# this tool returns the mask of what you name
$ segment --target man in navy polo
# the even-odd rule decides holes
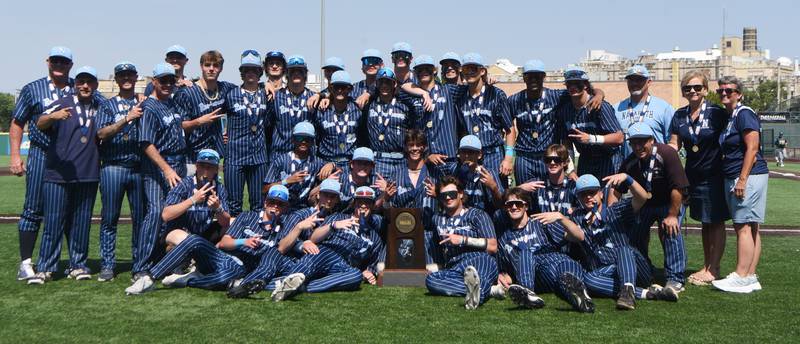
[[[181,126],[182,119],[179,108],[172,98],[172,93],[177,80],[173,66],[161,63],[154,68],[153,77],[154,93],[142,103],[143,114],[139,141],[146,157],[142,157],[142,167],[146,205],[146,213],[137,243],[135,258],[132,270],[134,277],[150,268],[154,262],[158,261],[163,250],[163,245],[158,245],[164,234],[161,216],[165,198],[169,190],[179,184],[186,175],[186,144],[184,131]]]
[[[74,95],[58,99],[45,109],[36,121],[37,128],[47,135],[51,143],[48,148],[43,187],[45,223],[40,246],[36,275],[28,280],[28,284],[42,284],[50,280],[57,269],[61,251],[62,236],[68,236],[69,260],[68,277],[78,280],[90,279],[91,275],[87,263],[91,215],[95,200],[99,178],[99,154],[97,145],[96,116],[102,101],[94,95],[98,85],[95,68],[89,67],[81,67],[76,74]]]
[[[52,103],[62,97],[71,96],[74,82],[69,76],[69,72],[73,64],[73,56],[71,50],[65,47],[57,46],[52,48],[46,61],[48,72],[47,76],[29,83],[23,87],[17,100],[9,130],[10,154],[11,152],[10,169],[15,176],[25,176],[26,191],[22,214],[18,225],[19,237],[20,264],[17,279],[26,280],[34,276],[33,264],[31,259],[42,218],[43,197],[42,188],[45,168],[46,154],[50,141],[47,135],[38,129],[35,122],[38,116]],[[20,151],[23,135],[23,128],[28,125],[30,144],[28,154],[27,167],[22,160]]]
[[[114,278],[114,269],[116,264],[115,253],[117,226],[124,195],[127,195],[131,211],[133,240],[132,247],[137,247],[135,239],[139,232],[144,218],[144,197],[140,163],[142,152],[139,143],[140,118],[143,112],[138,100],[138,96],[134,91],[138,74],[135,64],[124,60],[114,67],[115,80],[120,89],[119,93],[103,104],[97,120],[101,164],[100,179],[100,187],[102,206],[101,215],[100,238],[101,269],[98,281],[109,281]]]

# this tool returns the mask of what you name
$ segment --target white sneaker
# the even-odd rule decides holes
[[[137,280],[129,287],[125,289],[126,295],[138,295],[155,289],[155,283],[149,275],[145,275]]]
[[[762,290],[762,287],[759,281],[758,282],[758,277],[756,274],[752,274],[747,277],[751,282],[751,286],[753,287],[753,291],[758,291]]]
[[[723,291],[737,293],[749,293],[753,291],[753,287],[751,279],[744,277],[739,276],[736,272],[733,272],[726,277],[726,278],[719,280],[712,281],[712,285],[718,289]]]
[[[202,276],[202,274],[195,270],[192,270],[191,272],[184,274],[173,274],[166,277],[162,280],[162,285],[169,287],[176,288],[181,288],[185,287],[190,279]]]
[[[472,266],[468,266],[464,272],[464,281],[467,291],[465,298],[465,308],[469,310],[477,309],[480,303],[480,278],[478,274],[476,269]]]
[[[71,279],[75,279],[77,281],[83,280],[87,280],[91,279],[91,274],[87,269],[83,269],[79,268],[80,269],[72,269],[69,273],[67,277]]]
[[[52,273],[50,272],[38,272],[32,277],[27,280],[27,284],[30,285],[40,285],[52,279]]]
[[[303,283],[305,279],[305,275],[301,273],[295,273],[289,275],[280,282],[276,289],[272,292],[271,297],[273,301],[278,302],[290,297],[295,294],[297,290]]]
[[[502,285],[498,284],[492,286],[490,292],[490,297],[500,300],[502,300],[506,298],[506,290]]]
[[[20,263],[17,278],[18,282],[19,281],[27,280],[34,277],[35,273],[33,267],[33,265],[30,259],[26,259]]]

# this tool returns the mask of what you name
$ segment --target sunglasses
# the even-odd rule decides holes
[[[527,206],[527,202],[520,200],[509,200],[504,203],[505,207],[509,209],[511,209],[516,208],[521,209]]]
[[[281,207],[288,204],[285,202],[273,199],[269,199],[265,201],[266,205],[266,206],[277,207]]]
[[[563,163],[563,161],[560,157],[554,156],[545,156],[544,159],[545,164],[559,164]]]
[[[313,138],[306,136],[298,135],[294,135],[293,138],[293,140],[299,143],[311,142],[313,139]]]
[[[64,57],[56,56],[54,56],[49,58],[49,62],[52,64],[57,65],[67,65],[71,63],[72,61]]]
[[[411,54],[410,54],[402,52],[400,53],[393,53],[392,56],[395,59],[401,59],[408,60],[411,58]]]
[[[366,58],[362,58],[362,64],[365,66],[376,65],[381,63],[382,61],[382,59],[377,57],[364,57]]]
[[[455,199],[458,197],[458,191],[448,191],[444,192],[441,192],[439,196],[439,198],[442,200]]]
[[[738,89],[728,88],[720,88],[716,90],[716,93],[721,96],[724,95],[729,96],[733,94],[734,93],[739,93]]]
[[[158,82],[163,85],[174,85],[177,81],[176,77],[172,76],[164,76],[166,77],[157,78]]]
[[[584,89],[585,85],[583,81],[577,80],[579,81],[568,81],[564,84],[568,87],[574,87],[580,90],[580,89]]]
[[[682,86],[681,89],[683,93],[689,93],[690,91],[699,92],[703,90],[704,89],[703,85],[684,85],[686,86]]]

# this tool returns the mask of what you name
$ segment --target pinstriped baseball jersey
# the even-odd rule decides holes
[[[49,77],[43,77],[27,84],[23,87],[17,99],[13,113],[13,119],[23,125],[28,124],[29,136],[31,143],[45,149],[49,146],[49,138],[36,127],[35,120],[50,104],[60,98],[72,95],[74,84],[74,80],[70,77],[66,85],[63,89],[56,88]]]
[[[509,109],[516,122],[518,132],[514,151],[525,153],[543,154],[548,146],[558,141],[555,136],[558,119],[556,109],[559,103],[565,101],[570,102],[566,90],[556,90],[544,88],[540,98],[532,101],[528,98],[526,90],[522,90],[508,98]]]
[[[440,236],[444,234],[455,234],[475,238],[495,238],[495,232],[493,223],[487,213],[480,209],[476,208],[461,208],[463,209],[452,217],[443,212],[438,213],[434,216],[433,221]],[[484,252],[482,250],[465,246],[457,246],[447,243],[439,246],[441,246],[445,260],[450,265],[460,260],[462,256],[466,256],[473,252]]]
[[[265,184],[279,182],[287,178],[298,171],[306,171],[310,174],[306,179],[299,183],[286,184],[289,191],[289,203],[291,208],[297,208],[306,207],[308,204],[309,193],[315,181],[316,176],[324,163],[319,159],[311,155],[303,160],[299,159],[292,151],[286,153],[278,154],[275,160],[270,163],[268,171],[264,181]]]
[[[506,267],[511,267],[512,261],[516,260],[523,251],[529,251],[538,254],[559,252],[564,242],[564,229],[557,223],[546,226],[535,220],[529,219],[523,228],[511,228],[510,219],[506,216],[504,225],[508,226],[498,238],[498,255],[502,264]]]
[[[465,88],[454,85],[446,85],[436,82],[435,87],[428,92],[435,105],[434,110],[430,112],[424,111],[421,116],[418,116],[419,120],[416,126],[424,131],[428,140],[428,148],[430,153],[435,154],[442,154],[452,158],[456,156],[459,137],[459,132],[463,131],[463,128],[458,128],[459,118],[460,115],[458,111],[456,101],[464,96]]]
[[[478,136],[485,151],[490,148],[498,147],[504,144],[504,136],[503,131],[509,131],[513,124],[511,114],[508,107],[507,96],[503,91],[496,87],[489,85],[483,87],[480,94],[476,97],[472,97],[469,93],[467,85],[462,85],[458,87],[464,88],[464,96],[459,99],[456,103],[460,112],[459,118],[462,126],[470,134]]]
[[[632,199],[628,198],[619,201],[607,207],[603,207],[599,219],[590,224],[585,218],[588,211],[582,207],[576,208],[571,217],[572,221],[578,224],[584,232],[585,238],[581,245],[585,254],[586,265],[592,270],[605,265],[614,264],[616,259],[615,248],[621,246],[629,246],[629,241],[626,232],[634,223],[634,217]]]
[[[203,88],[196,84],[192,87],[178,88],[173,98],[181,110],[184,117],[183,120],[193,120],[204,115],[212,112],[217,109],[224,109],[226,93],[238,86],[220,80],[217,84],[217,94],[211,97]],[[216,120],[210,124],[197,127],[190,133],[187,139],[187,151],[189,162],[193,163],[198,152],[203,149],[212,149],[218,152],[222,156],[224,152],[224,148],[222,134],[222,125],[220,120]]]
[[[184,131],[181,126],[182,117],[178,108],[173,100],[160,101],[153,97],[149,97],[142,103],[143,115],[141,118],[140,136],[139,141],[144,149],[148,144],[153,144],[163,158],[172,166],[175,164],[185,164],[186,158],[186,144]],[[159,167],[154,164],[149,158],[142,158],[142,171],[148,173],[160,172]]]
[[[563,103],[559,108],[557,116],[562,119],[564,124],[562,127],[562,139],[566,141],[572,129],[577,129],[590,135],[604,135],[622,131],[613,108],[609,103],[603,101],[600,109],[591,112],[585,107],[576,110],[570,101]],[[580,154],[582,159],[585,156],[596,162],[610,161],[614,159],[621,161],[619,146],[612,147],[604,145],[593,145],[575,142],[575,147]]]
[[[384,227],[384,221],[382,216],[373,214],[359,221],[359,225],[347,229],[331,227],[329,234],[321,244],[333,250],[345,258],[352,265],[356,265],[367,257],[370,250],[382,244],[380,234]],[[345,213],[337,213],[326,218],[323,224],[328,224],[333,225],[337,221],[348,219],[352,217],[352,212]]]
[[[400,93],[388,103],[384,103],[378,98],[373,98],[366,107],[367,116],[366,120],[367,136],[371,149],[376,152],[403,152],[405,145],[405,133],[409,128],[414,128],[417,121],[416,119],[422,111],[420,102],[415,105],[413,99],[407,95]]]
[[[245,92],[240,86],[229,91],[225,98],[225,105],[227,116],[227,125],[228,143],[226,147],[225,162],[236,165],[255,165],[267,162],[265,134],[267,129],[270,125],[267,118],[268,104],[265,92],[261,87],[256,93]]]
[[[209,206],[203,201],[193,205],[183,214],[177,218],[172,220],[167,223],[167,230],[171,229],[182,228],[193,234],[201,235],[206,231],[213,221],[213,212]],[[178,185],[168,192],[165,202],[165,206],[175,205],[184,201],[190,198],[198,187],[194,176],[190,176],[184,178]],[[224,185],[216,181],[214,188],[220,201],[221,208],[226,212],[229,212],[227,201],[227,192]]]
[[[291,228],[284,226],[286,216],[282,215],[273,221],[269,222],[263,220],[263,211],[247,211],[240,214],[225,234],[235,239],[247,239],[257,235],[261,237],[261,244],[254,249],[244,246],[237,248],[229,253],[238,257],[249,267],[253,267],[259,264],[259,257],[267,251],[273,249],[277,249],[279,243],[282,238],[286,236]]]
[[[139,133],[140,119],[136,119],[125,124],[121,130],[111,138],[101,141],[100,146],[100,156],[102,165],[116,165],[130,167],[138,166],[141,160],[142,151],[139,142]],[[123,119],[127,116],[129,110],[135,106],[138,102],[135,96],[128,99],[122,98],[119,96],[114,96],[103,103],[98,114],[97,123],[99,129],[109,126]]]
[[[295,125],[303,121],[314,123],[316,115],[316,110],[307,106],[308,99],[316,93],[307,88],[300,94],[295,96],[286,86],[275,92],[274,99],[268,105],[268,121],[272,127],[272,143],[270,149],[271,153],[287,152],[293,149],[291,138],[291,134]]]
[[[318,113],[314,122],[317,135],[317,143],[318,151],[317,156],[326,161],[343,160],[350,160],[355,149],[357,142],[358,129],[363,117],[363,112],[359,109],[353,100],[347,102],[347,108],[341,113],[337,113],[333,105],[329,106],[327,109]]]

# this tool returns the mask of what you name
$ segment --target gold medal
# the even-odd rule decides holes
[[[378,137],[379,140],[382,141],[385,139],[385,135],[384,134],[380,134]]]
[[[535,131],[532,134],[533,139],[538,139],[539,135],[539,133]]]
[[[85,144],[88,143],[88,138],[85,136],[81,136],[80,141],[80,142]]]
[[[256,133],[258,129],[257,125],[251,125],[251,127],[250,128],[253,133]]]
[[[646,197],[648,198],[646,199],[651,199],[652,197],[652,193],[650,192],[648,192]]]
[[[428,121],[427,124],[427,128],[432,128],[433,126],[433,121]]]
[[[345,149],[345,145],[344,143],[340,143],[339,146],[340,149],[343,150]]]
[[[693,145],[692,150],[692,151],[696,153],[697,152],[699,151],[699,147],[697,145]]]
[[[123,137],[122,137],[124,141],[128,141],[129,139],[129,138],[128,134],[123,134]]]
[[[480,130],[479,125],[478,127],[477,125],[473,127],[473,131],[474,133],[478,133]]]

